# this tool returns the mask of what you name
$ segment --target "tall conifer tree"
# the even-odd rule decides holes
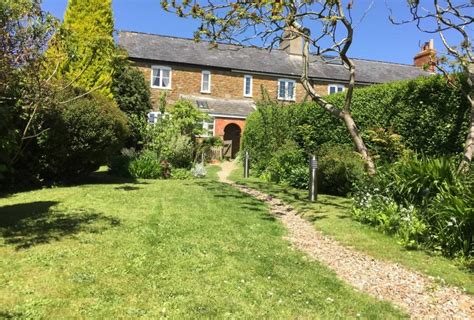
[[[57,69],[56,74],[58,78],[70,83],[74,86],[81,87],[87,90],[100,92],[108,96],[112,95],[111,91],[112,79],[118,56],[113,36],[114,28],[114,22],[112,8],[112,0],[69,0],[61,32],[56,35],[49,49],[50,63],[53,69]]]

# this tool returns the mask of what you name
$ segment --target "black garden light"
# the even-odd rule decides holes
[[[317,192],[318,194],[317,187],[317,169],[318,165],[316,156],[312,154],[309,158],[309,195],[308,199],[312,202],[317,201]]]

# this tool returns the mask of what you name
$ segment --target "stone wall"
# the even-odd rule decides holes
[[[253,78],[253,97],[244,97],[244,73],[235,73],[218,69],[168,65],[169,64],[155,64],[140,62],[135,62],[136,66],[144,73],[146,79],[151,87],[151,67],[154,65],[162,65],[172,68],[171,83],[171,89],[163,89],[151,88],[153,104],[156,106],[162,91],[168,92],[168,102],[171,103],[179,99],[179,95],[187,95],[208,97],[226,99],[251,100],[258,101],[262,96],[262,89],[263,87],[272,99],[277,99],[278,81],[279,77],[274,77],[249,73]],[[206,70],[211,72],[211,93],[201,93],[201,70]],[[301,103],[304,99],[308,99],[305,91],[302,85],[297,80],[296,89],[296,101]],[[328,89],[328,83],[321,82],[314,85],[317,92],[321,95],[327,95]]]

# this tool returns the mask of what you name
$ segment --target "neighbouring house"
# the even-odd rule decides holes
[[[211,116],[213,120],[203,124],[209,135],[222,137],[226,141],[232,141],[232,158],[239,151],[241,135],[245,127],[245,121],[248,115],[255,110],[255,102],[262,98],[263,90],[271,98],[284,102],[300,102],[309,98],[299,80],[302,69],[302,39],[288,37],[282,41],[279,49],[268,50],[260,48],[221,44],[212,49],[208,42],[199,42],[189,39],[127,31],[121,31],[119,35],[119,45],[127,51],[131,61],[142,70],[151,87],[153,102],[157,109],[157,103],[162,92],[166,90],[169,103],[181,99],[193,100],[197,107]],[[421,52],[414,58],[414,65],[409,65],[361,59],[354,59],[357,71],[356,82],[358,86],[364,86],[430,75],[421,68],[429,63],[434,51],[432,41],[423,47]],[[348,78],[348,72],[337,59],[329,63],[318,56],[314,56],[310,68],[310,77],[314,87],[319,94],[325,95],[344,91]],[[152,120],[160,114],[156,111],[150,115]]]

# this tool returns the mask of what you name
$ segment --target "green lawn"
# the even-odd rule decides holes
[[[350,199],[325,195],[319,195],[318,202],[314,203],[307,201],[307,191],[292,188],[265,182],[257,178],[243,179],[242,168],[232,172],[230,179],[274,195],[291,204],[302,213],[303,217],[311,221],[317,229],[331,236],[346,245],[367,253],[374,257],[399,263],[414,270],[419,271],[434,277],[439,281],[454,285],[464,289],[474,295],[474,275],[468,271],[457,267],[452,261],[439,256],[434,256],[422,251],[405,250],[393,237],[380,233],[371,227],[360,223],[351,219],[349,210],[351,203]]]
[[[263,318],[400,318],[406,316],[387,303],[380,302],[356,291],[339,281],[331,271],[291,248],[283,238],[285,231],[281,224],[268,214],[263,204],[211,179],[187,181],[122,181],[108,177],[105,173],[98,173],[87,184],[39,190],[15,194],[0,199],[0,318],[56,319],[87,318],[99,319],[108,318]],[[215,179],[215,167],[210,172]]]

